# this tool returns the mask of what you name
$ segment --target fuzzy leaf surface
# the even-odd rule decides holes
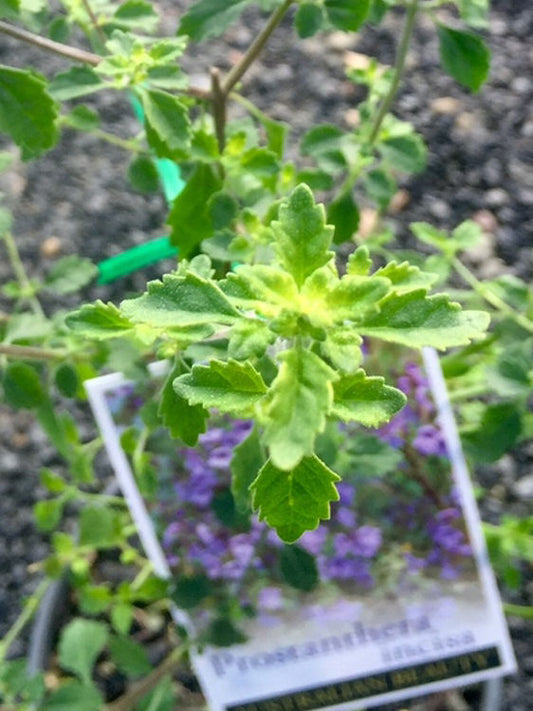
[[[58,106],[47,90],[46,80],[40,75],[34,72],[0,66],[0,131],[7,133],[20,148],[22,153],[22,159],[26,161],[39,156],[54,146],[59,136],[56,121],[58,114]]]
[[[141,92],[141,98],[147,124],[159,139],[154,147],[157,155],[167,158],[181,158],[188,155],[191,138],[191,126],[187,108],[180,99],[160,90],[150,90]],[[150,143],[150,133],[147,136]]]
[[[333,253],[329,251],[333,235],[334,227],[325,225],[325,212],[323,206],[314,204],[313,194],[307,186],[302,184],[293,191],[288,200],[279,207],[279,220],[272,223],[279,258],[282,264],[293,277],[299,287],[312,272],[324,265],[332,258]]]
[[[335,383],[334,387],[335,399],[333,409],[333,414],[343,421],[356,421],[368,427],[376,427],[383,423],[387,422],[406,404],[406,397],[400,390],[386,385],[381,377],[368,377],[362,369],[353,374],[345,376]]]
[[[270,459],[262,468],[257,478],[251,485],[253,507],[258,513],[261,520],[265,520],[271,527],[275,528],[280,538],[287,543],[294,543],[306,530],[314,530],[322,520],[330,519],[330,502],[339,499],[335,484],[340,478],[315,455],[302,459],[297,466],[288,471],[277,468]]]
[[[467,344],[472,340],[482,338],[489,324],[489,314],[479,311],[463,311],[459,304],[450,301],[448,295],[427,296],[424,288],[398,295],[393,293],[385,297],[380,303],[380,309],[377,314],[366,317],[358,326],[358,331],[363,335],[374,337],[412,347],[432,346],[438,349]]]
[[[96,660],[106,643],[108,638],[107,626],[100,622],[78,618],[71,621],[63,631],[59,645],[59,663],[63,668],[76,674],[85,684],[90,684],[92,680],[92,670]]]
[[[240,314],[232,305],[216,284],[190,271],[184,277],[171,274],[164,275],[163,280],[149,282],[147,291],[139,297],[123,301],[120,307],[123,314],[135,322],[145,323],[158,327],[173,327],[180,328],[205,324],[232,324],[240,318]]]
[[[189,446],[194,446],[198,440],[198,436],[206,431],[206,420],[209,414],[202,405],[192,405],[174,390],[173,383],[176,378],[184,374],[185,369],[178,363],[167,376],[161,395],[158,407],[158,415],[173,437],[180,439]]]
[[[248,361],[242,363],[232,360],[226,362],[213,359],[208,365],[197,364],[193,366],[191,373],[180,376],[174,382],[174,388],[178,395],[188,400],[191,405],[201,405],[207,408],[217,408],[223,412],[230,412],[241,413],[250,411],[253,407],[264,395],[267,389],[262,377]]]
[[[106,304],[99,300],[92,304],[86,304],[66,317],[66,323],[69,328],[78,333],[87,337],[99,339],[115,338],[123,335],[134,328],[133,323],[123,315],[116,306],[111,303]]]
[[[291,348],[280,355],[281,365],[269,391],[269,402],[266,408],[266,420],[264,434],[264,440],[269,447],[271,459],[274,466],[287,470],[293,469],[303,457],[312,455],[316,435],[324,429],[326,417],[330,410],[333,400],[332,382],[339,377],[322,359],[311,351],[300,348]]]

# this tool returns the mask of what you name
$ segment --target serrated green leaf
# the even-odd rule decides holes
[[[53,331],[53,324],[44,315],[24,312],[22,313],[16,313],[11,316],[8,321],[3,341],[6,343],[13,343],[40,340],[50,336]]]
[[[116,512],[111,509],[96,505],[93,505],[84,507],[80,515],[80,533],[79,535],[80,545],[85,545],[97,548],[107,548],[116,545],[120,532],[120,523]]]
[[[39,529],[43,531],[50,531],[57,527],[62,517],[64,502],[60,499],[51,499],[47,500],[39,501],[34,506],[33,511],[36,523]]]
[[[352,239],[359,226],[360,216],[359,208],[354,201],[351,192],[347,192],[329,204],[327,211],[327,219],[328,223],[333,225],[335,229],[333,241],[337,244],[341,244]]]
[[[397,170],[410,173],[416,173],[422,171],[426,167],[427,159],[427,150],[423,140],[418,134],[412,133],[412,134],[393,136],[379,143],[378,150],[386,161]]]
[[[236,269],[234,274],[228,274],[226,279],[221,285],[225,293],[233,297],[238,305],[247,308],[252,308],[266,315],[272,315],[278,312],[279,308],[272,310],[271,306],[292,308],[297,298],[298,290],[294,278],[276,266],[258,264],[253,266],[245,265],[239,265]]]
[[[380,209],[385,209],[396,192],[398,187],[397,183],[389,172],[381,168],[377,168],[368,172],[363,178],[363,186],[369,197],[376,202]]]
[[[357,31],[367,17],[370,7],[370,0],[324,0],[324,7],[331,23],[337,28],[346,31]]]
[[[372,265],[372,261],[369,255],[369,251],[365,244],[359,247],[349,256],[346,268],[346,274],[353,276],[367,276]]]
[[[20,362],[10,362],[3,373],[2,384],[5,401],[12,407],[16,409],[30,409],[39,406],[45,401],[46,397],[44,389],[41,383],[39,375],[34,367],[28,364]]]
[[[93,667],[97,658],[103,649],[108,639],[108,630],[107,625],[95,621],[80,619],[73,619],[63,631],[59,644],[59,663],[63,668],[76,674],[86,685],[91,683]]]
[[[406,397],[399,389],[385,385],[383,377],[368,377],[362,369],[353,374],[344,376],[334,384],[334,399],[333,412],[335,416],[344,421],[356,421],[368,427],[376,427],[390,420],[392,416],[402,409],[406,402]]]
[[[193,41],[200,41],[212,36],[217,36],[223,33],[240,15],[247,6],[251,4],[252,0],[226,0],[222,3],[218,0],[199,0],[182,16],[178,30],[178,35],[188,35]]]
[[[197,442],[198,436],[206,430],[206,421],[209,413],[200,405],[192,405],[184,398],[178,395],[173,386],[174,379],[187,372],[178,362],[167,377],[161,395],[158,408],[158,415],[173,437],[181,439],[189,446],[194,446]]]
[[[97,114],[86,106],[84,105],[78,105],[68,114],[64,118],[64,120],[68,126],[84,131],[90,132],[98,128],[100,124],[100,120]]]
[[[157,13],[151,3],[140,0],[128,0],[118,7],[113,16],[112,24],[125,29],[134,29],[138,28],[150,33],[157,27],[159,20]]]
[[[308,530],[314,530],[321,520],[330,519],[330,502],[338,500],[338,494],[334,484],[340,478],[315,456],[303,458],[296,467],[288,471],[276,468],[270,460],[262,467],[256,480],[252,483],[253,507],[258,511],[259,517],[275,529],[282,540],[287,543],[292,543]]]
[[[325,15],[322,7],[315,3],[305,2],[300,4],[294,18],[294,24],[299,37],[303,39],[311,37],[324,28]]]
[[[149,128],[147,132],[147,140],[158,156],[162,158],[175,159],[182,159],[188,156],[191,140],[191,125],[187,107],[180,98],[157,89],[151,89],[140,92],[146,123]],[[152,141],[152,132],[156,134],[158,141]]]
[[[34,72],[0,66],[0,130],[10,135],[13,141],[21,148],[22,159],[26,161],[39,156],[54,146],[57,141],[59,134],[56,123],[58,108],[56,103],[47,91],[47,84],[45,78]]]
[[[448,296],[443,294],[427,296],[426,290],[420,289],[397,295],[393,293],[385,297],[379,304],[380,309],[378,313],[364,318],[362,323],[358,325],[358,331],[363,335],[371,336],[413,347],[432,346],[438,349],[467,344],[472,340],[483,338],[489,323],[489,314],[479,311],[462,311],[460,305],[450,301]]]
[[[348,165],[345,153],[346,134],[341,129],[336,126],[328,124],[324,124],[315,127],[309,130],[304,136],[301,143],[301,152],[304,156],[308,155],[313,157],[317,161],[318,167],[327,174],[335,174],[345,169]]]
[[[101,339],[114,338],[125,335],[124,333],[133,329],[134,325],[121,313],[117,307],[110,303],[106,304],[99,300],[92,304],[87,304],[83,306],[78,310],[73,312],[66,317],[66,324],[69,328],[78,333],[87,337]]]
[[[103,698],[94,686],[89,683],[82,683],[75,681],[69,681],[53,692],[50,696],[40,707],[41,711],[74,711],[101,711],[104,704]]]
[[[177,276],[169,274],[163,276],[163,281],[153,281],[148,283],[146,293],[139,297],[123,301],[120,306],[121,313],[136,323],[146,323],[153,327],[168,327],[181,328],[220,324],[234,324],[241,316],[216,284],[189,271],[185,276]]]
[[[442,65],[446,72],[461,84],[476,93],[488,77],[490,62],[490,52],[484,41],[478,36],[472,33],[458,30],[439,24],[438,29],[440,56]]]
[[[324,429],[327,414],[329,414],[333,400],[332,384],[339,376],[318,356],[312,352],[298,347],[294,347],[280,354],[281,365],[279,371],[270,388],[268,405],[265,409],[264,442],[268,445],[272,462],[277,467],[287,470],[293,469],[303,457],[312,455],[316,435]]]
[[[365,315],[376,311],[378,302],[389,292],[390,283],[388,279],[374,276],[362,277],[346,274],[333,289],[328,292],[325,300],[326,306],[334,315],[336,322],[345,320],[360,321]]]
[[[334,228],[325,224],[325,213],[323,205],[315,205],[312,193],[308,187],[302,184],[295,188],[288,200],[279,207],[279,220],[272,223],[278,257],[287,270],[294,278],[299,288],[312,272],[324,265],[332,258],[333,253],[329,251],[333,235]]]
[[[111,658],[119,670],[126,674],[128,677],[137,678],[148,674],[152,669],[146,650],[141,644],[131,639],[124,637],[112,637],[108,644]]]
[[[212,236],[214,232],[213,220],[209,210],[209,200],[211,196],[222,188],[222,181],[211,165],[199,163],[189,178],[185,187],[174,201],[168,219],[168,224],[172,227],[171,242],[180,249],[180,254],[186,258],[194,248],[204,240]]]
[[[250,319],[242,319],[232,328],[228,346],[228,356],[237,360],[245,360],[252,357],[261,357],[265,352],[267,348],[275,339],[275,335],[264,322]]]
[[[53,78],[49,84],[49,91],[51,96],[58,101],[64,101],[90,94],[100,90],[106,86],[98,75],[89,67],[79,67],[75,66],[64,72],[58,74]]]
[[[159,175],[152,159],[146,156],[138,156],[132,160],[128,168],[128,178],[133,188],[142,193],[157,193],[160,188]]]
[[[249,435],[238,445],[234,449],[230,466],[232,475],[231,489],[237,510],[243,512],[250,510],[251,506],[250,487],[253,481],[257,478],[259,471],[265,462],[264,453],[261,444],[259,429],[256,425]]]
[[[321,350],[325,357],[329,359],[335,369],[345,373],[352,373],[357,371],[362,361],[362,350],[361,352],[362,339],[356,332],[344,326],[329,328],[325,340],[320,344]]]
[[[174,382],[174,388],[178,395],[185,398],[192,405],[200,404],[207,408],[217,408],[222,412],[246,413],[251,411],[253,407],[266,393],[267,388],[259,372],[247,361],[243,363],[233,360],[226,362],[213,359],[208,365],[197,364],[193,366],[191,373],[180,376]]]
[[[58,260],[51,268],[44,282],[45,288],[57,294],[63,295],[76,292],[88,284],[95,278],[98,273],[98,268],[93,264],[91,260],[73,255],[69,255]]]
[[[480,225],[472,220],[466,220],[459,225],[453,230],[452,235],[453,242],[456,250],[468,249],[478,244],[483,235],[483,231]]]
[[[374,276],[384,277],[389,279],[396,294],[421,288],[428,289],[438,280],[438,275],[430,272],[423,271],[407,262],[397,263],[396,261],[392,261],[375,272]]]

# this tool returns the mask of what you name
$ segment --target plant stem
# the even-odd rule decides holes
[[[95,137],[108,143],[133,153],[149,155],[149,152],[138,145],[135,139],[124,139],[111,133],[96,128],[87,132]],[[60,116],[60,123],[65,126],[75,130],[79,130],[77,126],[70,120],[68,115]]]
[[[6,34],[14,38],[41,48],[45,50],[70,59],[94,66],[99,64],[102,58],[96,54],[45,38],[33,33],[13,26],[3,21],[0,21],[0,33]]]
[[[503,603],[504,612],[508,615],[518,616],[527,619],[533,620],[533,606],[529,606],[519,605],[508,603]]]
[[[35,360],[59,360],[64,358],[68,355],[68,351],[60,349],[41,348],[29,346],[21,346],[10,344],[0,344],[0,354],[8,357]]]
[[[164,676],[171,671],[179,660],[189,650],[189,642],[172,650],[158,667],[145,678],[133,684],[130,690],[117,700],[105,706],[103,711],[131,711],[137,701],[139,700],[155,687]]]
[[[416,16],[419,8],[419,0],[411,0],[407,7],[405,22],[402,34],[398,48],[393,79],[389,90],[382,102],[374,120],[371,130],[369,140],[370,145],[374,145],[384,119],[390,109],[400,85],[403,75],[408,51],[411,38],[414,28]]]
[[[240,61],[232,69],[227,75],[224,80],[221,87],[225,97],[240,80],[251,65],[259,55],[272,33],[280,23],[290,7],[294,0],[286,0],[271,16],[268,22],[252,44],[250,46]]]
[[[34,313],[44,317],[44,313],[39,302],[35,297],[35,291],[28,277],[20,256],[16,243],[11,233],[8,231],[2,235],[5,244],[10,264],[21,289],[23,296],[30,304]]]
[[[225,145],[226,106],[226,95],[223,91],[220,81],[220,73],[218,69],[214,67],[211,70],[211,97],[213,109],[213,116],[219,152],[223,152]]]
[[[82,0],[82,3],[90,19],[92,25],[99,38],[103,46],[108,39],[99,24],[96,16],[90,4],[89,0]]]
[[[34,593],[28,599],[22,611],[0,643],[0,665],[4,660],[11,646],[22,630],[32,617],[36,611],[46,591],[52,582],[52,579],[44,579],[38,586]]]
[[[512,318],[516,323],[529,332],[533,334],[533,321],[519,313],[473,275],[471,271],[457,258],[454,258],[452,262],[453,267],[469,286],[470,286],[488,303],[496,309]]]
[[[440,509],[444,508],[443,503],[439,494],[421,470],[416,452],[414,450],[407,442],[403,448],[402,448],[407,462],[410,468],[409,472],[415,480],[419,483],[427,497]]]

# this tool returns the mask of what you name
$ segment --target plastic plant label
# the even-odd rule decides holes
[[[374,353],[369,345],[364,368],[371,372],[374,358],[387,378],[407,395],[407,405],[386,424],[376,429],[354,424],[328,428],[320,444],[320,458],[342,477],[327,482],[338,491],[338,501],[332,496],[331,517],[288,546],[251,511],[247,490],[257,488],[257,472],[273,467],[263,462],[256,430],[249,421],[223,419],[201,436],[195,449],[180,445],[143,407],[152,387],[159,387],[169,365],[157,362],[152,369],[153,382],[136,385],[117,373],[87,381],[89,399],[122,490],[157,575],[173,580],[176,619],[187,627],[203,646],[191,658],[211,711],[309,711],[313,709],[353,709],[354,703],[366,708],[492,679],[515,671],[515,662],[495,581],[488,560],[475,501],[436,352],[425,348],[423,358],[404,349]],[[148,445],[134,473],[128,454],[144,429],[149,428]],[[311,460],[296,485],[305,487],[305,477],[316,475]]]

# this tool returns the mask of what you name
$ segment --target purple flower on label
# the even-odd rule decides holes
[[[362,526],[355,531],[355,543],[354,552],[366,558],[371,558],[376,554],[381,546],[382,540],[382,534],[381,530],[373,526]]]
[[[263,611],[275,611],[283,609],[283,598],[281,589],[273,586],[268,586],[259,591],[257,602],[259,608]]]
[[[421,454],[425,456],[433,455],[440,456],[446,456],[446,445],[441,431],[433,425],[429,424],[420,427],[414,440],[413,441],[414,448]]]
[[[340,506],[337,510],[335,514],[335,518],[337,522],[344,526],[348,528],[354,528],[356,524],[356,517],[355,512],[351,509],[344,506]]]
[[[209,455],[207,459],[207,464],[215,469],[226,469],[230,464],[233,454],[233,448],[229,446],[220,446],[213,450]]]
[[[319,526],[316,530],[305,532],[299,540],[299,545],[312,555],[318,555],[322,550],[326,541],[327,535],[327,529],[323,526]]]
[[[346,506],[352,506],[354,501],[355,495],[355,489],[353,485],[347,482],[340,482],[337,486],[337,490],[339,495],[339,499],[340,503]]]

